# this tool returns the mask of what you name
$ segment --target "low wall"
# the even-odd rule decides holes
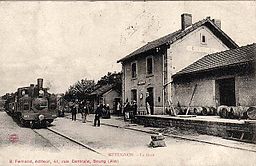
[[[216,136],[227,137],[228,133],[228,131],[233,131],[246,132],[255,135],[256,129],[255,123],[245,123],[244,121],[238,122],[237,123],[233,122],[216,121],[208,120],[210,121],[204,120],[199,120],[187,118],[180,118],[168,116],[164,117],[155,116],[141,115],[137,115],[135,119],[135,123],[146,126],[151,127],[175,127],[186,130],[193,130],[199,133],[203,134],[212,135]]]

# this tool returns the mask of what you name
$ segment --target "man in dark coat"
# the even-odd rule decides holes
[[[74,103],[71,107],[72,119],[72,121],[76,121],[77,108],[75,104]]]
[[[96,126],[96,122],[99,127],[100,125],[100,118],[102,115],[102,111],[103,105],[102,104],[98,106],[95,112],[94,126]]]

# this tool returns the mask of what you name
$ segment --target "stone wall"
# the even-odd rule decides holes
[[[192,96],[193,90],[194,92],[195,85],[197,85],[195,91],[193,98],[193,99],[190,106],[201,106],[199,107],[205,106],[212,107],[210,106],[215,106],[214,95],[214,81],[211,79],[198,79],[200,80],[195,80],[191,82],[181,83],[173,84],[173,104],[176,105],[179,101],[180,106],[188,106]]]
[[[167,117],[163,117],[145,116],[137,115],[136,118],[135,122],[138,124],[150,127],[176,127],[185,130],[193,130],[201,134],[213,135],[216,136],[225,137],[229,134],[227,132],[230,130],[234,131],[232,130],[247,132],[253,134],[254,132],[254,135],[256,130],[255,123],[254,124],[254,125],[250,123],[239,123],[221,122],[215,121],[195,120],[183,118]]]

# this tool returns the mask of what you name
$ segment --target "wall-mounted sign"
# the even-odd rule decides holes
[[[141,99],[143,99],[143,93],[141,93],[139,97]]]
[[[199,52],[212,53],[217,52],[219,51],[214,48],[203,47],[193,46],[187,46],[186,48],[188,51]]]

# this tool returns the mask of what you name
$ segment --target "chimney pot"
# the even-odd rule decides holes
[[[215,25],[219,28],[221,29],[221,20],[219,19],[214,19],[212,20]]]
[[[41,89],[43,88],[43,79],[42,78],[38,78],[37,81],[38,88]]]
[[[181,15],[181,26],[182,30],[184,30],[188,27],[192,25],[192,14],[184,13]]]

